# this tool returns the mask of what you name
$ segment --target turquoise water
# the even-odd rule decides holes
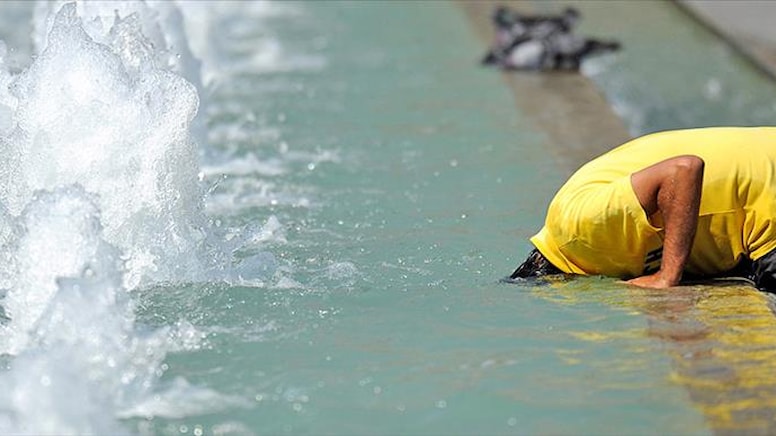
[[[546,151],[548,136],[531,123],[497,73],[476,65],[483,47],[456,4],[433,2],[212,3],[180,3],[192,52],[202,61],[201,115],[206,133],[199,140],[202,207],[212,233],[232,255],[214,268],[164,277],[141,269],[139,286],[126,285],[132,324],[120,331],[134,345],[115,352],[102,342],[75,356],[124,355],[131,365],[110,365],[71,383],[88,401],[80,408],[64,393],[47,389],[72,373],[56,371],[64,345],[51,339],[7,355],[6,375],[13,395],[33,398],[29,404],[1,397],[0,427],[10,432],[98,432],[102,429],[155,434],[703,434],[719,431],[773,431],[776,386],[771,379],[776,323],[766,297],[744,287],[683,287],[669,294],[628,288],[612,279],[594,278],[521,285],[500,282],[529,252],[528,238],[542,222],[545,206],[567,173]],[[635,132],[673,127],[681,121],[659,114],[662,108],[683,112],[676,100],[639,104],[641,86],[657,96],[681,97],[669,88],[675,78],[647,72],[633,52],[650,34],[621,34],[630,52],[592,64],[590,73],[608,95],[632,105],[628,125]],[[756,96],[742,105],[771,111],[759,99],[770,86],[706,35],[693,33],[680,39],[693,49],[724,55],[700,57],[748,79],[742,85],[720,72],[713,76],[726,87],[742,86]],[[614,33],[587,3],[581,3],[587,24]],[[714,108],[687,121],[700,124],[725,117]],[[168,225],[147,218],[139,223],[163,236]],[[686,91],[685,104],[703,105],[708,95]],[[139,373],[151,373],[140,387],[125,380]],[[646,75],[655,78],[655,84],[630,86]],[[676,18],[660,2],[652,12]],[[105,395],[100,387],[117,378],[121,381]],[[98,317],[95,330],[110,325]],[[76,305],[73,313],[89,310],[88,305]],[[28,412],[42,403],[40,416]],[[87,328],[85,338],[101,337]]]

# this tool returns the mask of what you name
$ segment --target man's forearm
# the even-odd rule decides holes
[[[698,156],[676,156],[632,174],[631,180],[634,191],[648,217],[658,213],[662,215],[665,237],[664,235],[663,257],[660,270],[656,274],[635,278],[629,282],[641,286],[658,288],[674,286],[679,283],[690,253],[697,225],[703,177],[704,163]]]
[[[697,161],[689,160],[681,161],[674,166],[673,170],[669,171],[658,192],[658,208],[663,217],[665,235],[664,239],[663,256],[660,273],[670,286],[678,284],[690,253],[697,225],[701,193],[702,189],[703,163],[699,158]]]

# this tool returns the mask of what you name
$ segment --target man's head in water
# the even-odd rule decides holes
[[[510,279],[522,278],[538,277],[555,274],[559,274],[562,272],[547,260],[537,249],[533,249],[529,254],[528,258],[510,275]]]

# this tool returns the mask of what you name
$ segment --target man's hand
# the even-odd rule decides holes
[[[697,225],[702,187],[704,163],[698,156],[684,155],[665,160],[635,173],[630,177],[634,192],[648,218],[659,212],[663,218],[664,232],[663,255],[660,269],[657,273],[632,279],[628,283],[642,287],[659,288],[671,287],[679,283],[691,249]]]
[[[645,288],[649,288],[662,289],[674,286],[679,283],[672,283],[671,281],[667,280],[659,273],[648,275],[635,278],[627,281],[628,284],[637,286]]]

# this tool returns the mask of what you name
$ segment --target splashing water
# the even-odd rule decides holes
[[[158,380],[164,371],[162,361],[170,348],[199,346],[203,338],[192,325],[179,324],[143,334],[135,325],[130,290],[157,284],[229,279],[231,269],[225,246],[212,231],[203,211],[197,145],[204,124],[196,118],[201,84],[198,63],[187,48],[179,10],[170,2],[39,2],[36,7],[34,41],[38,54],[28,68],[15,76],[5,63],[7,48],[0,42],[0,172],[0,287],[5,290],[0,352],[14,356],[1,384],[6,388],[0,394],[0,433],[121,433],[117,416],[154,415],[152,398],[168,398],[176,394],[159,394]],[[218,393],[178,380],[172,390],[217,399]]]
[[[18,213],[36,190],[77,183],[97,195],[107,239],[125,251],[128,261],[127,283],[130,288],[140,284],[144,276],[156,281],[169,280],[182,274],[190,276],[201,268],[190,254],[204,238],[199,189],[197,185],[197,150],[187,131],[197,109],[197,93],[188,82],[168,71],[146,67],[133,71],[107,46],[95,42],[84,31],[72,5],[66,5],[56,17],[47,46],[33,64],[11,86],[13,95],[18,101],[14,117],[16,127],[4,138],[4,151],[10,158],[3,161],[0,171],[4,177],[0,198],[12,214]],[[137,52],[132,60],[142,56]]]

